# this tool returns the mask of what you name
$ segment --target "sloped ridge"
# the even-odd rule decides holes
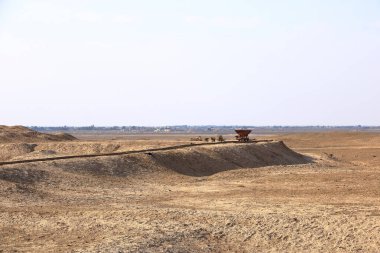
[[[34,151],[36,146],[38,146],[36,144],[20,143],[9,143],[5,144],[0,144],[0,161],[8,160],[14,157],[21,156],[21,155],[25,156],[25,155]]]
[[[34,142],[57,141],[64,141],[77,140],[74,136],[66,133],[50,134],[42,133],[28,128],[23,126],[6,126],[0,125],[0,143],[8,143],[15,142],[13,143],[22,142]]]
[[[82,159],[73,159],[54,162],[55,166],[67,171],[75,173],[87,173],[98,176],[108,176],[125,177],[141,175],[147,173],[158,172],[162,170],[151,158],[144,154],[131,154],[129,155],[125,155],[109,157],[101,157]]]
[[[78,174],[96,176],[127,177],[139,178],[145,180],[161,179],[167,175],[183,175],[195,177],[208,176],[219,172],[244,168],[254,168],[267,166],[280,165],[305,164],[313,162],[312,158],[297,153],[290,149],[282,142],[269,142],[271,143],[257,144],[253,143],[245,144],[238,144],[234,143],[205,146],[194,146],[186,148],[180,148],[172,150],[145,152],[104,157],[98,157],[76,158],[64,160],[58,160],[40,163],[33,163],[33,169],[29,164],[13,165],[8,165],[5,167],[0,167],[0,186],[2,181],[28,185],[43,182],[49,182],[49,186],[54,181],[66,180],[59,174],[63,172],[73,175]]]
[[[272,142],[263,144],[241,144],[221,145],[181,150],[154,153],[152,156],[156,159],[157,163],[164,167],[182,174],[192,176],[208,176],[223,171],[241,168],[254,168],[275,165],[280,165],[303,164],[312,162],[311,158],[305,156],[295,152],[287,147],[283,142]]]
[[[197,146],[172,150],[151,152],[108,157],[102,157],[82,159],[82,158],[56,162],[56,166],[72,172],[87,173],[97,175],[126,176],[139,175],[149,173],[177,173],[189,176],[208,176],[219,172],[241,168],[252,168],[275,165],[280,165],[303,164],[312,162],[311,158],[305,156],[295,152],[287,147],[283,142],[272,142],[263,144],[238,144],[234,143],[221,145]]]

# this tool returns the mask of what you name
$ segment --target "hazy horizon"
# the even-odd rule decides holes
[[[374,0],[360,1],[243,1],[105,1],[75,0],[59,1],[21,1],[0,0],[0,125],[55,126],[105,126],[233,125],[268,126],[280,125],[295,126],[379,126],[380,62],[380,2]]]
[[[107,128],[118,127],[148,127],[146,128],[153,127],[161,128],[168,127],[179,127],[183,126],[190,127],[243,127],[266,128],[274,128],[278,127],[291,128],[376,128],[380,127],[380,125],[214,125],[210,124],[198,125],[194,125],[188,124],[180,125],[175,125],[64,125],[60,126],[56,125],[42,125],[38,126],[34,125],[28,125],[27,127],[57,128],[66,127],[71,128],[71,127],[75,128],[88,127],[102,128],[103,127]]]

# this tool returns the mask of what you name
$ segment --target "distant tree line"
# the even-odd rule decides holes
[[[206,133],[214,133],[227,134],[234,133],[234,129],[251,129],[253,134],[256,133],[265,133],[288,132],[306,132],[329,131],[380,131],[380,126],[363,126],[359,125],[353,126],[241,126],[237,125],[229,126],[205,125],[195,126],[186,125],[168,126],[156,126],[158,127],[150,126],[99,126],[91,125],[89,126],[30,126],[34,130],[44,132],[65,132],[88,131],[110,131],[115,132],[138,133]]]

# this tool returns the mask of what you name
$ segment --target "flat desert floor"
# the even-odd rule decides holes
[[[0,252],[380,252],[380,133],[345,132],[288,134],[260,137],[283,141],[291,149],[303,155],[299,155],[289,150],[278,141],[273,144],[220,144],[146,153],[94,158],[81,158],[0,166]],[[190,135],[138,135],[130,137],[78,136],[79,140],[63,142],[15,143],[1,144],[0,160],[7,161],[66,155],[135,150],[189,143]]]

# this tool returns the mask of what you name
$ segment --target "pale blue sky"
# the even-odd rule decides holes
[[[125,1],[62,0],[58,1],[0,0],[0,124],[48,125],[157,125],[191,124],[294,125],[380,125],[380,2],[375,0],[351,1],[347,0],[311,1],[250,1],[246,0],[222,1],[179,1]]]

